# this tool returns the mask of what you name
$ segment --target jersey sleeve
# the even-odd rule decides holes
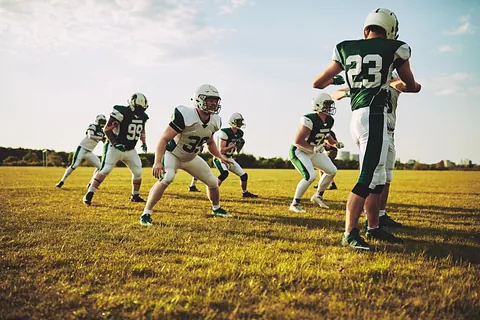
[[[228,140],[228,136],[226,132],[224,130],[220,130],[218,133],[218,135],[219,139],[224,140]]]
[[[400,59],[404,60],[405,61],[411,58],[411,48],[405,43],[404,43],[400,46],[399,46],[395,53],[395,60]]]
[[[180,110],[177,108],[175,108],[171,118],[171,122],[169,124],[176,132],[181,133],[185,128],[185,122],[184,117]]]
[[[95,124],[90,124],[88,128],[87,127],[87,131],[90,131],[91,130],[95,132],[96,131],[96,127]]]
[[[343,70],[345,67],[341,53],[342,50],[341,49],[342,43],[340,43],[336,45],[333,50],[332,60],[338,63],[339,63]]]
[[[114,106],[113,110],[109,116],[119,121],[120,122],[122,122],[124,118],[124,116],[121,110],[120,106]]]
[[[312,120],[305,116],[302,116],[301,120],[300,118],[300,124],[306,127],[310,130],[314,129],[313,128],[313,124]]]

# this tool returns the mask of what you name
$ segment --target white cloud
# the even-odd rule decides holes
[[[443,74],[429,81],[430,86],[435,89],[435,95],[439,95],[446,96],[446,95],[463,96],[474,94],[475,86],[467,87],[468,81],[472,81],[475,77],[471,74],[465,73],[454,73],[452,74]]]
[[[439,46],[438,51],[442,53],[447,52],[454,52],[455,50],[455,48],[451,46],[447,45],[445,45],[440,47]]]
[[[454,29],[443,32],[446,34],[453,35],[458,35],[465,34],[470,33],[468,34],[473,34],[477,28],[477,27],[470,23],[470,15],[466,15],[468,16],[461,16],[459,20],[461,24],[460,26]]]
[[[239,8],[248,4],[249,4],[249,1],[247,0],[227,0],[228,4],[222,5],[220,5],[220,11],[219,13],[220,15],[233,13],[233,12]]]
[[[142,64],[153,64],[168,60],[178,60],[186,57],[193,58],[207,55],[213,51],[212,47],[219,38],[232,30],[216,28],[206,25],[202,14],[198,9],[199,1],[151,0],[66,0],[62,1],[52,0],[24,0],[3,2],[0,9],[0,50],[5,51],[20,50],[24,47],[57,52],[68,52],[68,47],[110,48]],[[233,6],[242,5],[234,1]]]

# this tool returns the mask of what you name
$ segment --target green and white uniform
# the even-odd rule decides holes
[[[372,190],[378,185],[385,185],[386,177],[385,165],[389,142],[387,131],[386,109],[387,105],[387,94],[394,63],[397,59],[408,60],[411,54],[410,47],[402,41],[378,38],[372,39],[344,41],[335,46],[333,56],[333,60],[339,63],[345,71],[350,89],[352,116],[350,126],[350,131],[360,150],[360,166],[361,170],[358,183],[367,187]]]
[[[386,163],[386,183],[390,183],[393,178],[393,170],[395,166],[396,154],[395,144],[394,137],[394,132],[396,125],[396,113],[398,101],[399,96],[401,92],[392,87],[389,87],[388,103],[387,114],[387,128],[389,140],[389,144]]]
[[[142,162],[135,148],[137,143],[140,138],[142,132],[145,128],[146,122],[149,118],[147,114],[136,115],[129,107],[125,106],[115,105],[110,115],[110,117],[119,121],[120,125],[112,131],[117,136],[116,140],[116,144],[125,144],[125,151],[121,151],[117,149],[109,141],[105,144],[100,173],[107,176],[115,166],[118,161],[122,161],[131,171],[134,179],[140,179],[142,176]]]
[[[337,172],[337,168],[326,154],[322,153],[315,153],[303,150],[294,145],[290,146],[289,159],[298,171],[302,174],[303,178],[299,183],[297,187],[296,193],[294,198],[300,199],[310,185],[316,178],[315,168],[326,173],[320,178],[318,191],[325,191],[330,184]],[[315,111],[301,116],[300,124],[306,127],[310,130],[310,134],[306,139],[307,143],[314,147],[323,145],[325,139],[329,136],[334,123],[333,117],[327,116],[324,122]],[[308,183],[302,182],[306,180]]]
[[[228,176],[228,171],[232,172],[238,176],[242,176],[246,173],[243,169],[232,157],[237,149],[238,148],[233,148],[221,154],[233,161],[229,166],[228,166],[220,161],[219,159],[215,158],[214,163],[217,169],[219,170],[221,177]],[[226,146],[228,146],[232,143],[238,145],[239,141],[243,141],[244,132],[239,128],[235,133],[231,127],[227,127],[220,130],[218,134],[218,138],[226,142]]]
[[[221,118],[216,114],[211,114],[208,121],[203,122],[200,117],[197,108],[182,106],[178,106],[174,110],[169,126],[179,133],[175,138],[168,143],[163,160],[164,164],[165,173],[161,180],[163,184],[168,185],[172,182],[178,169],[182,169],[201,181],[211,188],[217,187],[217,180],[207,163],[197,154],[202,150],[202,146],[213,136],[213,134],[221,128]]]
[[[101,141],[105,136],[102,128],[98,125],[94,124],[90,124],[86,131],[86,135],[77,148],[71,163],[70,168],[74,169],[80,165],[83,160],[87,160],[99,170],[101,164],[99,159],[93,152],[99,141]]]

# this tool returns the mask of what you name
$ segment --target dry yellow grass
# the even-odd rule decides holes
[[[325,199],[332,207],[328,211],[306,203],[307,214],[288,213],[288,206],[300,176],[295,170],[249,170],[250,190],[261,195],[257,200],[242,200],[238,178],[231,175],[221,187],[222,205],[236,217],[232,219],[212,218],[204,189],[199,193],[188,193],[189,176],[181,171],[153,213],[154,227],[141,227],[137,221],[144,205],[129,202],[130,174],[126,168],[115,168],[97,193],[90,208],[81,203],[92,168],[79,168],[69,178],[61,190],[54,186],[65,170],[61,168],[0,168],[0,318],[39,318],[62,319],[93,318],[290,318],[301,319],[336,318],[471,319],[480,317],[480,226],[480,172],[436,172],[396,171],[390,199],[390,214],[407,226],[394,232],[405,239],[404,245],[375,243],[380,251],[374,254],[360,254],[338,245],[343,229],[345,200],[357,176],[357,171],[340,171],[336,179],[339,190],[325,192]],[[145,197],[154,180],[146,167],[141,193]],[[305,197],[312,195],[313,187]]]

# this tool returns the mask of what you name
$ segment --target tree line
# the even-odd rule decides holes
[[[54,150],[46,150],[45,154],[43,150],[16,148],[10,148],[0,147],[0,165],[7,166],[41,166],[45,164],[48,166],[65,167],[71,164],[73,158],[74,152],[57,152]],[[234,156],[234,159],[244,168],[286,169],[295,169],[289,160],[278,157],[271,158],[255,157],[254,155],[241,153]],[[443,160],[433,164],[424,164],[419,162],[411,163],[403,163],[396,161],[396,169],[400,170],[404,169],[409,170],[480,170],[480,166],[473,164],[468,166],[456,165],[448,168],[444,166]],[[358,161],[354,160],[344,160],[336,159],[335,163],[338,169],[358,169],[359,165]],[[139,154],[143,167],[151,167],[154,162],[154,153],[148,153],[146,154]],[[199,156],[206,160],[209,165],[213,168],[213,156],[209,153],[201,153]],[[80,166],[91,166],[88,161],[84,161]],[[121,161],[116,165],[120,167],[125,166]],[[46,154],[46,159],[43,158]]]

